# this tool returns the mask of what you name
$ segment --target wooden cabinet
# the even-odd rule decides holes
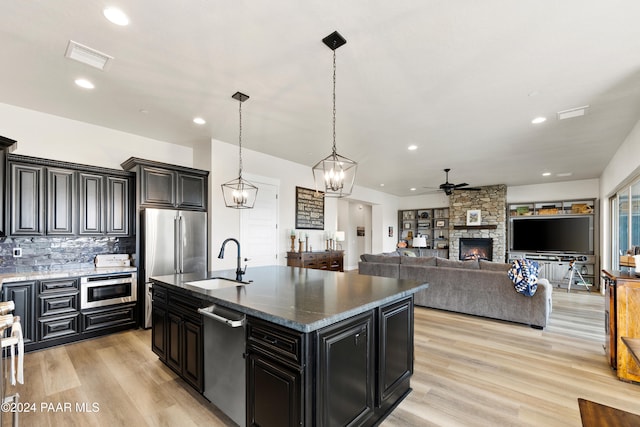
[[[351,425],[375,425],[410,392],[410,378],[413,372],[413,297],[411,296],[381,306],[312,332],[304,333],[248,316],[247,332],[247,426]]]
[[[136,172],[139,190],[137,204],[141,207],[168,208],[175,209],[207,211],[208,171],[173,165],[133,157],[122,163],[122,167],[126,170]]]
[[[10,163],[10,234],[18,236],[23,235],[44,235],[44,177],[45,171],[43,166],[14,163]]]
[[[640,278],[636,277],[634,273],[615,271],[610,272],[604,271],[606,279],[605,326],[606,339],[605,348],[611,367],[617,371],[618,378],[625,381],[640,382],[640,365],[621,338],[640,339],[640,324],[637,320],[640,316]]]
[[[319,413],[318,425],[335,426],[362,425],[374,412],[375,358],[374,347],[375,343],[374,330],[374,312],[368,312],[351,319],[323,329],[317,332],[319,361],[316,374],[318,381],[318,399]]]
[[[125,236],[130,234],[131,221],[130,206],[130,179],[126,178],[86,173],[80,173],[80,235],[102,235]]]
[[[306,412],[303,407],[305,392],[305,388],[310,386],[309,381],[305,381],[303,373],[308,351],[306,335],[292,330],[257,319],[250,318],[247,327],[247,426],[289,426],[312,425],[310,411]]]
[[[344,271],[344,251],[321,251],[317,252],[287,252],[287,266],[336,271]]]
[[[400,395],[408,390],[410,378],[413,373],[413,337],[414,333],[413,328],[414,321],[413,316],[414,310],[412,297],[383,306],[379,310],[378,320],[379,342],[379,357],[377,361],[378,385],[377,389],[376,404],[383,407],[392,405]]]
[[[132,174],[127,172],[18,155],[8,155],[10,187],[10,234],[18,236],[31,235],[69,236],[80,235],[98,235],[129,236],[132,232],[131,192]]]
[[[426,243],[424,247],[420,247],[420,249],[430,249],[429,254],[435,254],[440,257],[448,258],[449,238],[449,207],[436,208],[402,210],[398,211],[398,237],[399,247],[413,248],[413,238],[420,236],[425,237]],[[414,251],[419,251],[415,247]]]
[[[197,312],[198,308],[205,306],[207,302],[182,293],[171,291],[155,283],[153,287],[152,324],[152,351],[158,355],[160,359],[200,393],[204,390],[204,360],[202,327],[202,316]]]
[[[76,172],[72,170],[57,168],[47,168],[47,180],[46,184],[47,192],[47,203],[46,234],[51,235],[74,235],[76,231],[76,199],[75,195],[76,191]]]
[[[38,311],[37,327],[38,329],[38,341],[44,341],[64,337],[80,334],[79,292],[79,282],[78,278],[66,278],[62,279],[41,280],[38,287],[39,289],[37,301]]]
[[[2,301],[14,301],[15,307],[13,314],[15,316],[20,316],[21,325],[24,339],[25,350],[29,350],[31,346],[36,340],[36,309],[35,305],[36,287],[36,281],[27,281],[23,282],[7,283],[2,284]]]
[[[5,169],[6,165],[6,154],[17,141],[1,136],[0,137],[0,237],[6,237],[7,231],[5,221],[8,206],[5,204],[8,199],[6,192],[6,173]]]

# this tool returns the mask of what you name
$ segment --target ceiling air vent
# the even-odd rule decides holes
[[[558,120],[562,120],[576,117],[583,116],[586,114],[586,110],[589,108],[589,104],[584,106],[578,107],[557,112],[557,116]]]
[[[88,65],[101,70],[106,71],[113,57],[83,45],[72,40],[70,40],[66,49],[65,57],[69,58]]]

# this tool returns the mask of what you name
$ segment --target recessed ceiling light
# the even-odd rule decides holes
[[[552,174],[549,172],[546,172],[542,173],[542,176],[549,176]]]
[[[95,87],[93,83],[86,79],[80,78],[75,80],[75,84],[83,88],[88,89],[94,89]]]
[[[386,184],[382,183],[381,182],[380,187],[384,187],[385,185]]]
[[[546,118],[544,117],[536,117],[530,122],[533,124],[538,124],[542,123],[546,121]]]
[[[418,146],[417,148],[417,145],[411,145],[407,147],[408,150],[413,151],[417,150]]]
[[[106,18],[107,19],[114,24],[121,26],[125,26],[129,24],[129,18],[124,12],[117,8],[110,7],[103,10],[103,13]]]
[[[142,108],[143,109],[139,109],[139,112],[142,114],[147,114],[150,112],[146,109]]]
[[[203,118],[199,117],[195,117],[193,120],[193,122],[199,125],[202,125],[206,123],[206,122]]]
[[[563,172],[565,173],[560,173],[556,174],[556,176],[561,177],[567,177],[572,175],[572,172]]]
[[[417,188],[414,187],[410,188],[410,191],[416,191],[416,189]]]

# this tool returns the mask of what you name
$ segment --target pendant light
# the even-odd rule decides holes
[[[243,179],[242,174],[242,170],[243,166],[242,161],[242,103],[250,97],[240,92],[237,92],[231,97],[239,101],[239,177],[221,185],[226,207],[237,209],[248,209],[253,208],[256,200],[258,189],[256,186]]]
[[[324,192],[324,197],[345,197],[351,194],[355,180],[357,166],[356,162],[338,154],[336,148],[336,49],[345,44],[346,40],[336,31],[331,34],[322,40],[333,52],[333,140],[332,153],[328,156],[317,163],[312,169],[315,183],[316,192]]]

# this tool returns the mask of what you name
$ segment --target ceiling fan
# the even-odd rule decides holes
[[[470,184],[466,183],[455,184],[448,182],[448,174],[451,169],[449,168],[444,169],[446,176],[445,183],[440,184],[439,189],[441,190],[448,196],[452,194],[454,190],[461,189],[468,186]],[[479,191],[481,189],[477,188],[468,187],[463,190]]]

